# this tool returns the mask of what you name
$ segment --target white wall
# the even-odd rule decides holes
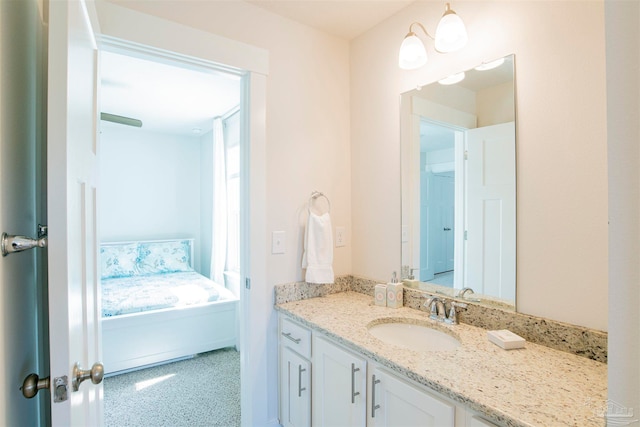
[[[168,238],[196,238],[195,268],[199,268],[200,261],[199,252],[201,245],[200,217],[201,185],[201,143],[198,137],[174,136],[102,121],[101,127],[100,150],[100,241],[158,240]]]
[[[488,126],[515,121],[515,111],[514,98],[515,100],[514,85],[508,82],[479,91],[476,98],[476,108],[478,119],[478,127]]]
[[[635,420],[640,418],[640,308],[640,269],[638,261],[640,257],[640,150],[638,144],[640,137],[640,28],[640,3],[636,1],[609,1],[605,3],[607,55],[607,93],[610,233],[609,238],[609,293],[609,367],[608,398],[626,408],[633,408]]]
[[[353,246],[352,273],[383,279],[400,266],[400,208],[399,94],[458,71],[471,68],[481,62],[514,53],[517,107],[517,306],[521,312],[603,330],[607,330],[607,189],[604,22],[603,2],[570,2],[495,2],[489,1],[457,2],[453,7],[466,23],[470,42],[461,52],[445,55],[434,53],[432,41],[426,43],[430,58],[425,68],[411,72],[399,70],[397,63],[398,49],[410,23],[417,20],[433,31],[442,12],[442,2],[417,1],[351,43],[351,127]]]

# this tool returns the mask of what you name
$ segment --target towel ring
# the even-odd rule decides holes
[[[328,208],[327,213],[330,213],[331,209],[331,203],[327,196],[321,192],[317,191],[312,191],[311,196],[308,201],[308,210],[310,214],[312,212],[311,211],[313,200],[318,199],[316,198],[322,197],[327,200]]]

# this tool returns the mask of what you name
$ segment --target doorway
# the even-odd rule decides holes
[[[101,53],[101,75],[100,108],[102,115],[99,162],[100,166],[100,215],[99,238],[101,243],[148,245],[148,242],[174,242],[185,238],[191,242],[189,265],[194,271],[222,286],[220,294],[231,293],[237,300],[241,298],[240,275],[243,246],[240,239],[241,215],[241,147],[242,85],[240,75],[210,67],[203,67],[127,49],[106,47]],[[222,382],[227,388],[232,381],[227,377],[236,373],[234,394],[239,392],[239,354],[233,354],[240,345],[237,338],[235,348],[213,348],[205,354],[182,362],[171,359],[169,365],[152,367],[146,364],[115,373],[113,378],[136,377],[131,385],[142,393],[151,387],[166,388],[176,374],[165,371],[180,366],[198,365],[208,360],[209,366],[229,363],[229,369],[218,370],[227,376]],[[109,406],[112,401],[107,377],[105,387],[105,425],[120,425],[123,419],[110,419],[111,414],[129,419],[121,410],[111,411]],[[157,403],[165,407],[174,407],[180,401],[197,403],[199,392],[194,388],[190,397],[183,390],[176,391],[181,398]],[[228,400],[238,405],[227,412],[239,412],[239,398]],[[239,312],[234,326],[239,339]],[[208,401],[213,406],[226,401],[220,398],[217,403]],[[184,417],[186,426],[194,421]],[[190,307],[182,306],[179,310],[188,311]],[[104,368],[110,373],[107,360]],[[136,265],[133,275],[137,281]]]
[[[418,280],[446,287],[452,287],[462,280],[462,257],[463,245],[462,238],[464,207],[464,133],[458,129],[423,117],[420,122],[420,264],[421,267]]]

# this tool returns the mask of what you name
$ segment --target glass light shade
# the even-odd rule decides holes
[[[447,10],[441,19],[437,27],[435,37],[435,48],[437,51],[445,53],[457,51],[466,45],[468,38],[466,28],[461,18],[454,12],[449,9],[447,3]]]
[[[410,32],[402,42],[399,53],[399,68],[406,70],[411,70],[419,68],[426,64],[427,60],[427,53],[423,43],[414,33]]]
[[[443,85],[450,85],[455,84],[465,79],[465,72],[459,72],[461,73],[454,74],[447,77],[438,81],[438,83],[442,84]]]
[[[490,62],[486,62],[476,67],[475,66],[475,70],[481,71],[485,71],[490,70],[496,68],[501,65],[505,62],[505,58],[500,58],[498,59]]]

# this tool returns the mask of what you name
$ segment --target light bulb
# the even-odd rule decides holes
[[[399,55],[399,68],[407,70],[411,70],[419,68],[426,64],[427,60],[427,53],[424,45],[420,39],[413,32],[409,32],[401,44]]]
[[[466,45],[468,38],[465,26],[462,20],[454,11],[450,9],[449,3],[447,3],[445,12],[437,27],[435,37],[435,48],[437,51],[445,53],[457,51]]]

